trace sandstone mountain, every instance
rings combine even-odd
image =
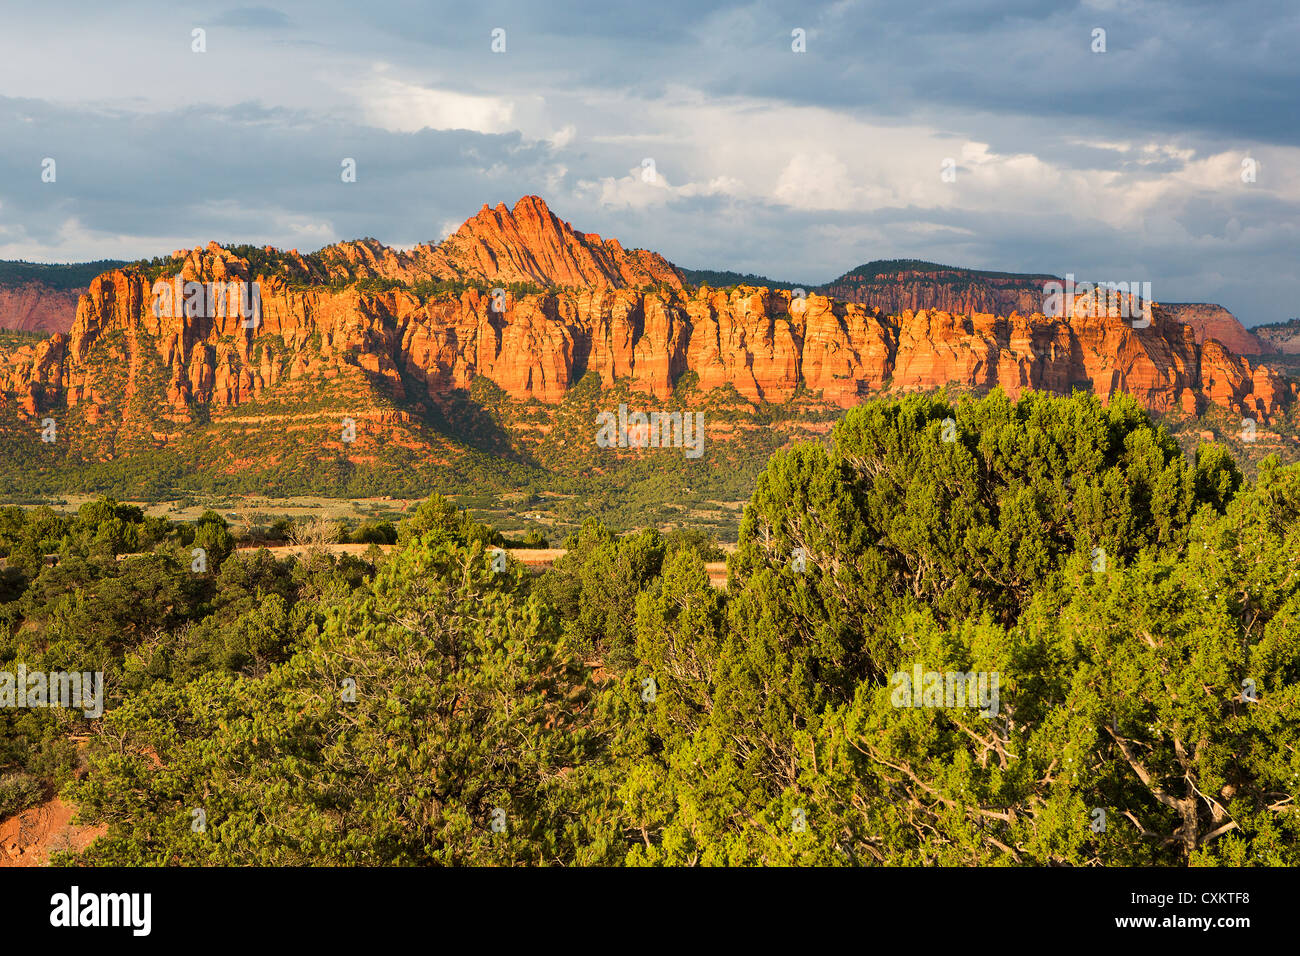
[[[1246,329],[1234,315],[1220,305],[1207,303],[1163,303],[1166,310],[1174,319],[1188,325],[1194,330],[1198,342],[1202,343],[1208,338],[1217,339],[1225,348],[1242,355],[1269,355],[1278,351],[1274,346],[1251,331]]]
[[[116,260],[104,260],[96,262],[60,265],[8,261],[0,263],[0,329],[41,332],[67,332],[71,329],[79,299],[94,276],[126,264]]]
[[[477,215],[465,222],[455,234],[438,244],[419,245],[409,252],[395,251],[374,240],[341,243],[322,250],[318,255],[331,275],[346,274],[353,278],[387,278],[409,283],[424,280],[456,280],[493,283],[528,283],[543,286],[598,288],[620,288],[664,284],[681,289],[683,280],[675,268],[659,255],[643,250],[625,250],[617,240],[579,232],[555,216],[539,196],[524,196],[510,210],[502,202],[492,209],[485,204]]]
[[[556,403],[589,370],[607,387],[624,378],[649,395],[664,398],[684,372],[695,372],[704,391],[729,385],[750,402],[783,403],[802,388],[839,407],[851,406],[873,392],[954,386],[986,389],[998,385],[1014,397],[1026,387],[1064,393],[1082,387],[1106,398],[1118,390],[1132,394],[1153,411],[1198,414],[1210,403],[1269,421],[1289,401],[1291,390],[1277,373],[1234,354],[1214,340],[1198,345],[1195,334],[1156,305],[1148,329],[1116,316],[1095,316],[1082,299],[1068,318],[902,309],[899,315],[814,294],[801,301],[788,292],[746,288],[730,291],[595,287],[506,296],[498,313],[490,293],[477,289],[423,299],[403,287],[377,293],[298,282],[306,266],[284,276],[255,275],[249,261],[215,244],[187,253],[177,264],[185,281],[260,281],[262,316],[260,326],[247,329],[239,316],[154,315],[151,277],[137,269],[116,270],[95,279],[80,304],[71,334],[17,349],[4,366],[3,389],[31,416],[57,402],[95,402],[94,344],[108,335],[121,340],[124,367],[135,369],[146,356],[165,370],[165,403],[183,419],[205,404],[233,405],[252,400],[281,380],[331,374],[349,365],[369,372],[398,398],[432,402],[484,375],[515,399]]]
[[[683,276],[661,256],[644,250],[624,248],[617,240],[577,231],[554,215],[539,196],[521,197],[512,210],[502,203],[491,209],[486,205],[443,242],[418,245],[409,251],[395,250],[373,239],[337,243],[307,257],[294,250],[287,254],[299,279],[311,280],[382,278],[408,283],[457,280],[468,282],[592,288],[623,288],[663,284],[680,290]],[[0,329],[70,332],[79,296],[86,291],[90,278],[126,263],[106,261],[68,266],[35,266],[20,275],[6,275],[3,266],[29,266],[25,263],[0,263]],[[173,258],[185,259],[186,251],[178,251]]]
[[[536,285],[541,287],[632,288],[663,284],[679,289],[686,285],[749,285],[781,290],[803,287],[837,299],[880,309],[887,314],[926,310],[962,314],[1031,315],[1042,307],[1042,285],[1055,276],[962,269],[918,260],[879,260],[864,264],[823,285],[776,282],[748,274],[677,268],[656,253],[624,249],[617,240],[579,232],[555,216],[539,196],[525,196],[510,210],[501,202],[493,209],[486,205],[444,242],[419,245],[408,251],[391,249],[373,238],[339,243],[305,257],[294,250],[287,254],[300,281],[384,279],[407,284],[447,281]],[[94,276],[126,263],[107,261],[63,266],[0,262],[0,329],[70,332],[78,300]],[[1205,303],[1163,303],[1169,316],[1192,327],[1201,343],[1209,336],[1239,355],[1268,355],[1280,350],[1248,330],[1222,306]],[[172,255],[183,260],[187,254],[183,249]],[[282,255],[267,246],[266,254]]]
[[[1053,318],[1020,307],[982,311],[981,304],[1024,306],[1025,287],[999,274],[983,293],[954,283],[948,308],[913,308],[913,299],[892,299],[896,309],[760,287],[721,290],[688,286],[664,258],[571,229],[535,197],[525,197],[511,210],[485,208],[445,242],[400,252],[372,240],[337,244],[311,254],[213,244],[105,273],[91,282],[68,333],[13,346],[0,357],[0,414],[12,434],[34,440],[36,424],[50,417],[81,441],[77,454],[97,461],[184,444],[200,457],[215,425],[238,411],[241,428],[259,427],[258,449],[229,447],[228,469],[257,469],[281,454],[276,447],[313,416],[354,418],[370,438],[349,448],[334,442],[343,465],[374,461],[393,453],[450,461],[455,445],[420,428],[433,421],[459,429],[464,396],[486,381],[508,400],[557,407],[583,383],[638,392],[657,403],[673,402],[685,382],[696,396],[730,395],[750,410],[793,403],[830,410],[852,406],[874,393],[939,388],[1021,391],[1128,393],[1154,412],[1183,418],[1211,410],[1269,425],[1293,413],[1298,387],[1269,366],[1254,363],[1155,306],[1146,327],[1080,299],[1071,314]],[[233,310],[156,310],[155,282],[258,284],[260,320],[250,324]],[[910,282],[916,269],[877,273],[873,284]],[[544,414],[532,425],[540,435],[556,427]],[[590,441],[584,434],[557,443]]]
[[[1257,327],[1253,330],[1256,335],[1270,346],[1275,352],[1290,355],[1300,354],[1300,318],[1294,318],[1286,322],[1267,325]]]
[[[1050,275],[992,272],[951,267],[917,260],[883,260],[867,263],[822,286],[817,291],[846,301],[862,303],[895,315],[904,310],[938,310],[967,315],[983,312],[1009,316],[1014,311],[1026,316],[1042,309],[1044,283],[1063,280]],[[1193,328],[1199,344],[1212,337],[1228,349],[1241,355],[1268,355],[1277,351],[1267,342],[1248,331],[1232,313],[1218,304],[1161,302],[1168,316]]]
[[[1059,280],[1049,275],[1005,273],[956,268],[918,260],[877,260],[857,267],[818,289],[829,296],[878,308],[889,314],[898,314],[905,310],[938,310],[955,314],[983,313],[1009,315],[1014,312],[1029,315],[1042,309],[1044,283]]]

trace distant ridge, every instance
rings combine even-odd
[[[952,281],[958,281],[962,278],[983,278],[1033,281],[1057,278],[1046,274],[1022,273],[988,270],[980,270],[915,259],[882,259],[873,260],[848,271],[826,286],[852,279],[867,279],[910,272],[940,274],[953,277]]]
[[[1195,331],[1198,343],[1202,343],[1208,338],[1213,338],[1231,350],[1242,355],[1274,355],[1278,350],[1273,344],[1248,329],[1229,311],[1220,305],[1212,303],[1189,303],[1160,302],[1175,319],[1191,327]]]
[[[839,299],[875,307],[892,314],[908,310],[940,310],[956,314],[986,313],[1009,316],[1013,311],[1025,316],[1042,310],[1043,284],[1057,277],[1045,274],[1029,274],[959,268],[916,259],[893,259],[868,262],[849,271],[819,288],[820,292]]]
[[[694,286],[707,285],[713,288],[726,288],[738,286],[764,287],[786,291],[802,288],[810,292],[818,287],[812,283],[788,282],[771,279],[767,277],[750,273],[742,273],[729,270],[720,270],[688,269],[677,266],[677,270],[682,276],[686,284]]]
[[[120,267],[126,263],[118,260],[101,260],[89,262],[56,264],[35,263],[22,260],[0,261],[0,329],[48,333],[67,332],[72,326],[79,298],[96,276]]]
[[[1290,355],[1300,354],[1300,318],[1293,318],[1287,321],[1256,326],[1252,331],[1260,338],[1268,343],[1278,352]]]
[[[75,289],[82,290],[89,285],[90,280],[101,274],[125,265],[127,261],[106,259],[86,262],[50,264],[29,262],[24,260],[0,260],[0,286],[9,286],[32,282],[39,282],[53,289],[64,290]]]

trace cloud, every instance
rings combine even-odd
[[[236,8],[225,12],[212,21],[215,25],[251,29],[266,29],[275,30],[289,28],[290,20],[281,10],[263,6],[249,6]]]
[[[798,208],[811,209],[839,209],[847,198],[857,191],[858,187],[851,179],[847,165],[831,152],[797,152],[789,161],[778,178],[773,191],[774,198],[778,201]]]
[[[148,256],[213,239],[307,246],[369,234],[398,245],[439,238],[486,203],[539,192],[574,226],[657,250],[685,265],[759,272],[806,282],[824,281],[867,259],[910,256],[988,268],[1145,276],[1185,298],[1221,300],[1249,322],[1284,318],[1294,311],[1291,278],[1300,249],[1300,60],[1300,9],[1290,0],[1215,3],[938,0],[930,5],[683,0],[619,7],[567,0],[542,5],[492,0],[439,17],[410,0],[373,0],[363,16],[341,0],[236,7],[211,15],[207,55],[189,52],[189,22],[159,17],[147,3],[114,8],[73,0],[56,17],[40,5],[15,8],[0,43],[9,99],[0,99],[0,238],[6,256]],[[58,184],[40,183],[39,160],[58,158]],[[491,53],[490,30],[508,30],[508,53]],[[1090,52],[1091,29],[1107,29],[1107,53]],[[343,157],[357,160],[357,183],[339,182]],[[790,50],[793,28],[807,30],[807,53]],[[1242,160],[1255,161],[1256,182],[1242,182]],[[641,177],[645,158],[655,159],[656,180]],[[956,182],[940,178],[947,158],[955,162]]]
[[[362,112],[366,121],[385,130],[400,132],[413,132],[425,129],[441,130],[458,129],[489,133],[505,132],[511,129],[514,106],[509,100],[498,97],[469,95],[448,90],[424,87],[385,75],[386,66],[380,65],[374,74],[356,93],[362,102]]]
[[[578,197],[595,197],[602,206],[641,208],[659,205],[677,200],[704,197],[738,195],[744,186],[739,181],[726,176],[717,176],[705,182],[691,182],[676,186],[672,185],[665,174],[659,169],[654,159],[647,156],[639,167],[629,170],[626,175],[619,177],[604,177],[598,180],[579,180],[574,188]]]
[[[562,128],[557,130],[547,138],[553,148],[558,149],[563,149],[572,143],[575,138],[577,133],[576,128],[573,124],[567,124]]]

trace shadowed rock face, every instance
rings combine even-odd
[[[1043,309],[1045,283],[1062,281],[1050,275],[1019,275],[953,268],[923,262],[871,262],[847,273],[818,290],[833,297],[878,308],[888,314],[898,314],[906,310],[937,310],[955,314],[973,315],[978,313],[1030,315]],[[1211,337],[1238,355],[1274,355],[1278,349],[1246,329],[1231,312],[1219,305],[1208,303],[1162,303],[1168,316],[1193,328],[1198,344]]]
[[[58,289],[41,282],[24,282],[0,287],[0,328],[28,331],[53,332],[66,332],[70,330],[74,319],[79,298],[83,290],[77,289]]]
[[[1005,316],[1015,312],[1026,316],[1042,309],[1044,284],[1058,279],[1048,275],[1009,275],[946,267],[924,262],[869,262],[818,289],[834,298],[878,308],[888,314],[898,314],[904,311],[937,310],[955,314],[985,313]]]
[[[1207,303],[1165,303],[1164,307],[1171,317],[1190,326],[1195,331],[1197,343],[1203,343],[1208,339],[1215,339],[1227,349],[1240,355],[1263,355],[1274,354],[1278,351],[1269,343],[1245,328],[1231,312],[1219,305]]]
[[[70,333],[12,351],[0,365],[0,388],[30,416],[65,398],[70,405],[107,402],[119,407],[146,384],[165,401],[167,418],[184,421],[204,404],[238,405],[285,380],[335,379],[349,365],[400,401],[435,402],[485,375],[513,398],[555,403],[589,371],[607,386],[624,379],[651,396],[665,397],[683,372],[695,372],[702,390],[731,386],[751,402],[786,402],[802,387],[833,406],[850,407],[872,393],[953,385],[984,389],[1000,386],[1013,397],[1028,388],[1066,394],[1079,387],[1104,397],[1127,391],[1152,411],[1197,414],[1212,402],[1267,423],[1294,398],[1294,387],[1268,368],[1254,366],[1212,338],[1200,345],[1193,330],[1156,305],[1145,328],[1080,299],[1069,316],[903,308],[894,315],[878,307],[747,286],[732,290],[684,289],[675,269],[657,254],[625,251],[616,241],[576,232],[535,197],[524,197],[513,210],[485,208],[443,244],[399,252],[372,240],[340,244],[309,257],[267,250],[272,276],[258,273],[249,260],[215,244],[175,254],[171,273],[191,282],[260,283],[261,322],[247,329],[240,315],[157,314],[150,280],[132,268],[96,277],[80,301]],[[371,292],[329,286],[335,278],[473,278],[484,284],[522,282],[552,286],[551,291],[497,299],[479,289],[421,299],[408,289]],[[125,395],[104,395],[105,362],[125,373]]]

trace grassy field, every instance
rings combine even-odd
[[[197,495],[185,498],[154,502],[127,499],[121,503],[139,505],[148,515],[192,522],[209,509],[223,516],[236,534],[265,529],[278,518],[299,519],[321,517],[355,527],[367,522],[400,521],[423,500],[386,497],[348,499],[308,496],[282,498]],[[557,546],[566,535],[580,528],[581,500],[577,495],[508,493],[499,496],[472,493],[448,496],[476,520],[489,524],[510,537],[520,537],[534,530]],[[732,536],[725,532],[737,525],[746,500],[707,502],[713,507],[682,509],[679,520],[659,522],[656,526],[663,532],[681,526],[704,527],[723,543]],[[100,496],[65,494],[49,500],[46,504],[58,511],[73,512]],[[25,507],[38,507],[30,502]]]

